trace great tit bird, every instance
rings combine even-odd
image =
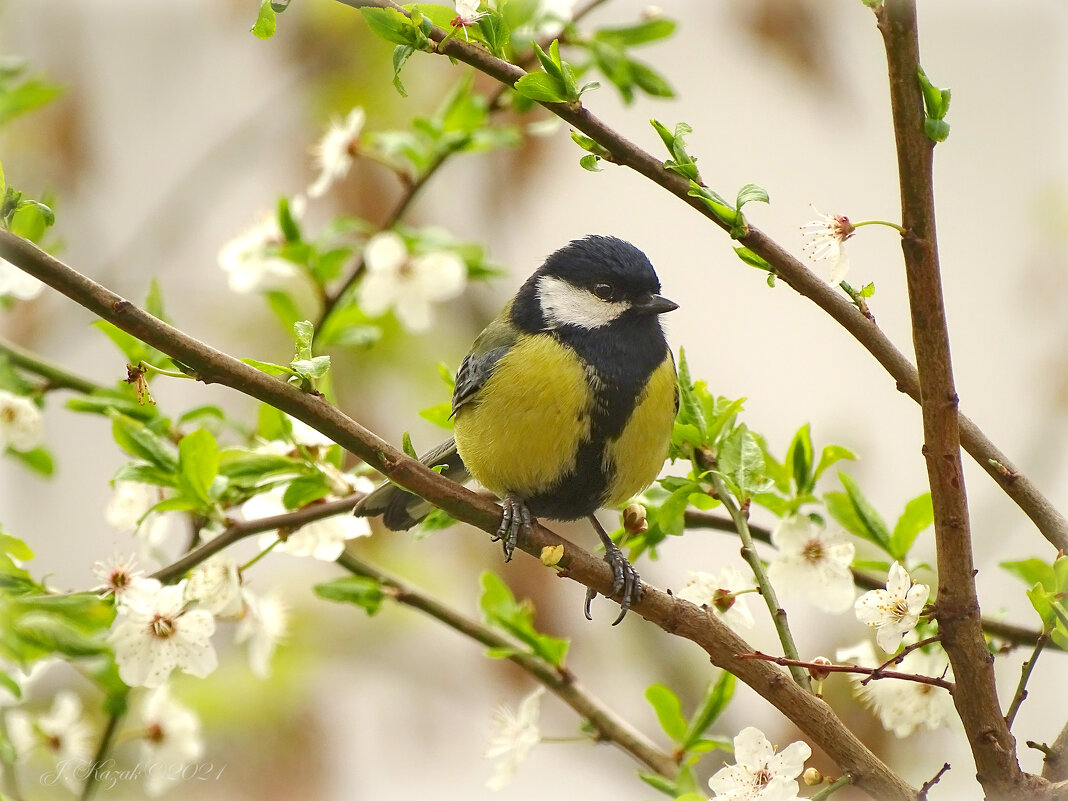
[[[615,237],[590,236],[574,241],[549,256],[476,340],[457,373],[452,402],[454,437],[420,458],[427,466],[447,465],[445,476],[462,483],[470,476],[502,499],[503,516],[497,536],[509,561],[520,534],[530,530],[534,517],[568,521],[588,517],[598,532],[614,575],[613,594],[621,594],[621,612],[617,624],[641,594],[640,577],[595,518],[594,512],[603,506],[616,507],[653,483],[666,458],[679,399],[675,365],[658,317],[679,307],[660,294],[660,283],[647,256],[634,246]],[[355,509],[357,516],[382,514],[386,527],[396,530],[409,528],[428,514],[429,503],[388,483],[367,496]],[[588,619],[593,592],[589,591],[584,608]]]

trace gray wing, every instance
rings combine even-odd
[[[518,337],[518,332],[510,321],[510,302],[502,312],[476,339],[470,351],[463,361],[457,373],[452,401],[452,412],[453,416],[464,405],[470,402],[477,394],[491,374],[500,360],[511,348]]]
[[[353,511],[354,515],[372,517],[381,514],[386,527],[392,530],[407,530],[425,518],[433,507],[429,502],[393,484],[387,482],[381,485],[369,494],[356,505]],[[420,461],[428,467],[443,465],[448,466],[443,475],[450,479],[462,484],[468,479],[468,472],[456,449],[455,441],[451,438],[420,457]]]

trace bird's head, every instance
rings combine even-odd
[[[531,276],[517,295],[512,315],[525,327],[536,331],[568,327],[594,329],[625,322],[652,321],[658,315],[678,308],[677,304],[660,295],[660,283],[648,258],[636,247],[618,238],[603,236],[590,236],[572,242],[549,256],[541,267]]]

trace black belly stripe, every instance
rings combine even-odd
[[[605,452],[609,441],[618,438],[644,390],[652,374],[668,355],[667,347],[658,323],[654,318],[625,321],[619,328],[615,325],[593,330],[563,328],[555,332],[559,340],[577,352],[593,378],[596,399],[591,419],[591,438],[579,447],[574,468],[566,473],[548,490],[524,499],[534,516],[560,520],[573,520],[588,516],[603,505],[613,478],[614,464],[606,463]],[[639,325],[647,320],[650,326]]]

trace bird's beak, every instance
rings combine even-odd
[[[651,294],[642,300],[633,304],[632,308],[640,313],[657,315],[672,311],[679,308],[678,304],[658,294]]]

